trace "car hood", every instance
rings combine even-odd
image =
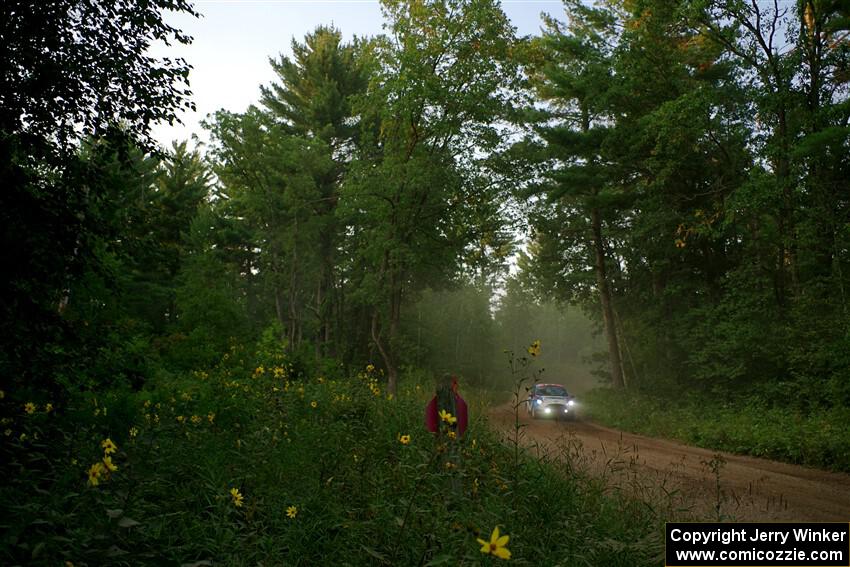
[[[571,398],[564,396],[541,396],[537,399],[541,399],[545,403],[565,403]]]

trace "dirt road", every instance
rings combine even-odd
[[[520,414],[522,443],[543,456],[569,462],[570,466],[606,480],[611,491],[624,490],[649,502],[665,502],[673,515],[711,520],[718,518],[742,521],[850,521],[850,475],[823,471],[784,463],[697,448],[672,441],[652,438],[611,429],[586,421],[560,423],[550,420],[530,420],[522,408]],[[514,413],[509,403],[491,410],[490,421],[509,436],[514,434]]]

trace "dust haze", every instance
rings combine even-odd
[[[509,294],[494,301],[488,291],[469,286],[461,289],[424,292],[407,313],[404,322],[414,366],[428,368],[435,373],[452,372],[470,385],[487,389],[499,394],[509,391],[513,384],[509,360],[511,351],[516,359],[525,356],[531,359],[526,350],[532,341],[541,340],[541,351],[531,364],[532,372],[543,369],[538,379],[562,384],[572,393],[580,395],[605,383],[598,370],[604,366],[604,341],[599,332],[598,325],[577,307],[560,306],[553,302],[539,302],[528,296]]]

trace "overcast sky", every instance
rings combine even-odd
[[[300,40],[320,24],[334,24],[348,40],[355,35],[369,36],[381,33],[383,20],[377,0],[196,0],[195,7],[204,17],[197,19],[180,14],[167,16],[167,21],[192,36],[194,40],[190,47],[180,46],[154,50],[156,55],[173,57],[182,56],[194,67],[190,75],[191,87],[198,111],[179,114],[184,125],[160,125],[154,128],[154,136],[162,145],[170,146],[172,140],[185,140],[196,134],[203,140],[207,139],[199,123],[206,115],[222,108],[236,112],[244,111],[249,104],[258,102],[260,85],[272,83],[275,78],[268,61],[269,56],[277,57],[281,53],[291,55],[290,44],[293,37]],[[561,0],[502,0],[503,8],[520,35],[537,34],[541,26],[541,11],[559,16],[563,13]]]

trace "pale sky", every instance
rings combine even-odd
[[[185,125],[170,126],[166,123],[153,128],[154,139],[169,148],[172,140],[186,140],[196,133],[204,142],[208,138],[199,123],[206,115],[222,108],[239,113],[260,98],[260,85],[268,85],[276,79],[268,61],[269,57],[277,57],[281,53],[291,55],[290,44],[293,37],[300,40],[320,24],[332,24],[342,32],[347,41],[354,36],[371,36],[381,33],[383,20],[377,0],[196,0],[195,7],[204,17],[197,19],[181,14],[167,16],[166,21],[195,38],[191,45],[156,49],[152,53],[159,56],[183,57],[194,67],[189,76],[197,111],[178,114]],[[541,12],[559,16],[563,13],[561,0],[502,0],[502,6],[520,35],[538,34],[542,25]]]

